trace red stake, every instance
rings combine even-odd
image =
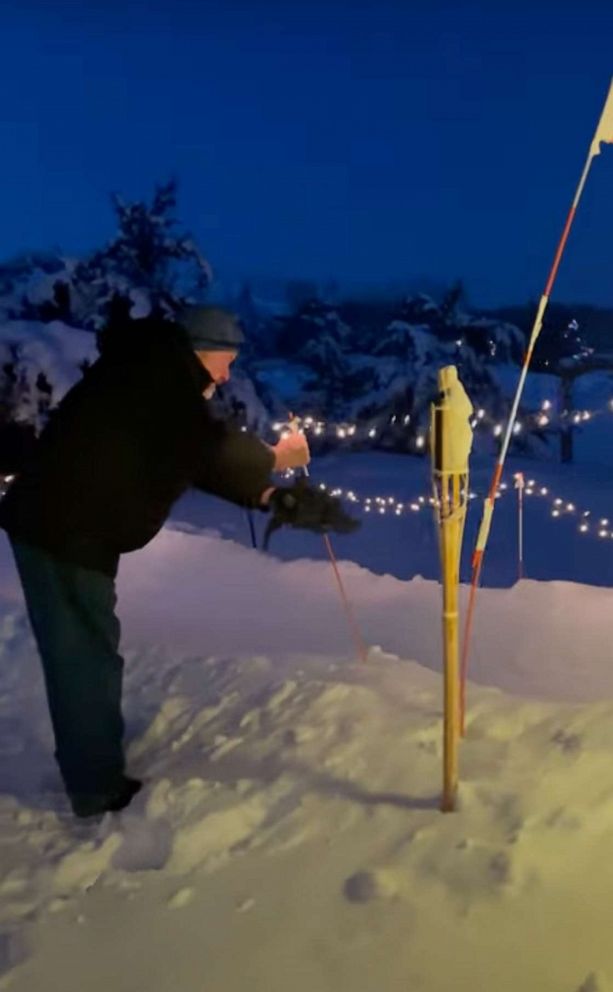
[[[332,566],[351,635],[354,640],[357,652],[358,661],[367,662],[367,649],[363,639],[352,607],[345,589],[329,535],[324,533],[323,538]],[[298,419],[290,411],[289,418],[289,428],[294,432],[298,432]],[[309,477],[308,467],[303,466],[304,476]]]

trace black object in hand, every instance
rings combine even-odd
[[[291,487],[280,487],[273,492],[269,501],[269,506],[272,516],[265,533],[263,548],[267,548],[272,533],[284,525],[299,529],[305,529],[324,534],[331,531],[338,533],[352,533],[361,526],[361,522],[350,516],[343,508],[339,498],[328,495],[324,490],[310,486],[303,477]]]

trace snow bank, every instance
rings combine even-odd
[[[353,649],[329,561],[298,560],[281,564],[269,556],[211,536],[187,534],[167,528],[145,551],[122,560],[119,584],[120,600],[125,606],[124,632],[129,641],[160,644],[187,653],[235,654],[264,653],[279,659],[302,651],[352,658]],[[594,700],[613,693],[613,669],[610,650],[610,616],[613,609],[613,590],[562,582],[540,583],[527,580],[508,590],[481,590],[476,617],[472,674],[474,681],[520,695],[569,700]],[[418,658],[423,665],[439,671],[441,655],[440,627],[441,597],[439,583],[416,578],[407,583],[389,575],[375,575],[351,561],[341,562],[342,575],[366,641],[402,657]],[[180,575],[180,596],[167,596]]]
[[[440,591],[433,582],[377,576],[350,562],[341,566],[371,651],[366,666],[354,662],[326,562],[281,563],[219,538],[167,529],[144,552],[124,558],[119,583],[126,661],[126,706],[129,765],[148,782],[128,811],[91,825],[69,818],[50,755],[50,734],[38,669],[6,546],[0,547],[0,988],[19,992],[131,990],[199,992],[316,992],[495,988],[501,992],[576,992],[606,988],[613,975],[608,913],[613,876],[613,705],[612,678],[606,665],[611,590],[524,582],[511,591],[485,589],[478,622],[469,718],[462,754],[460,809],[454,816],[438,812],[441,765]]]

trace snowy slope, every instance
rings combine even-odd
[[[333,453],[312,463],[313,480],[405,503],[403,515],[367,513],[360,533],[332,542],[370,654],[367,665],[357,664],[321,538],[295,532],[275,536],[271,556],[249,549],[249,527],[240,509],[195,493],[178,502],[169,525],[146,550],[122,559],[118,588],[126,670],[125,704],[129,766],[148,782],[128,811],[95,824],[78,823],[69,815],[56,770],[40,672],[6,539],[0,536],[0,988],[20,992],[247,992],[456,992],[607,992],[613,989],[613,963],[608,912],[613,881],[613,669],[610,652],[613,603],[613,538],[599,539],[599,518],[613,522],[611,419],[605,412],[581,429],[576,467],[512,458],[507,479],[521,469],[548,493],[526,498],[526,580],[514,586],[517,570],[516,496],[507,490],[497,505],[475,625],[467,736],[462,748],[460,809],[453,817],[438,813],[441,766],[440,596],[436,540],[429,508],[406,509],[429,494],[428,460],[386,455]],[[32,373],[41,365],[66,389],[94,340],[58,325],[22,326]],[[480,497],[486,492],[493,464],[476,457],[472,465],[472,487]],[[579,398],[585,408],[607,405],[609,380],[602,378]],[[466,579],[480,511],[478,499],[470,506],[463,573]],[[534,401],[549,398],[547,377],[533,377]],[[590,533],[578,531],[585,510],[590,510]],[[554,496],[563,500],[563,512],[553,518]],[[266,518],[255,515],[260,539]]]
[[[441,754],[439,647],[440,591],[434,582],[377,576],[350,562],[341,567],[371,650],[367,666],[355,663],[326,562],[280,562],[214,536],[168,528],[145,551],[124,558],[118,581],[126,660],[126,704],[130,767],[150,780],[128,811],[92,826],[69,818],[50,755],[50,735],[38,669],[6,543],[0,545],[0,893],[0,989],[24,992],[108,991],[257,992],[377,992],[381,989],[433,992],[494,988],[503,992],[571,992],[606,988],[613,975],[608,913],[613,874],[610,856],[613,832],[613,676],[608,654],[613,590],[529,582],[508,590],[483,591],[467,737],[463,747],[460,811],[447,817],[438,812]]]

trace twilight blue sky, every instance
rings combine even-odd
[[[483,305],[520,301],[541,292],[555,247],[613,72],[613,2],[534,0],[283,0],[118,0],[69,2],[4,0],[0,10],[0,259],[23,250],[56,246],[75,254],[100,245],[114,230],[108,194],[114,189],[129,198],[149,197],[155,182],[176,174],[180,182],[179,213],[222,280],[255,277],[304,277],[370,286],[424,277],[438,282],[464,277],[472,300]],[[613,146],[605,146],[595,164],[554,296],[613,305]]]

